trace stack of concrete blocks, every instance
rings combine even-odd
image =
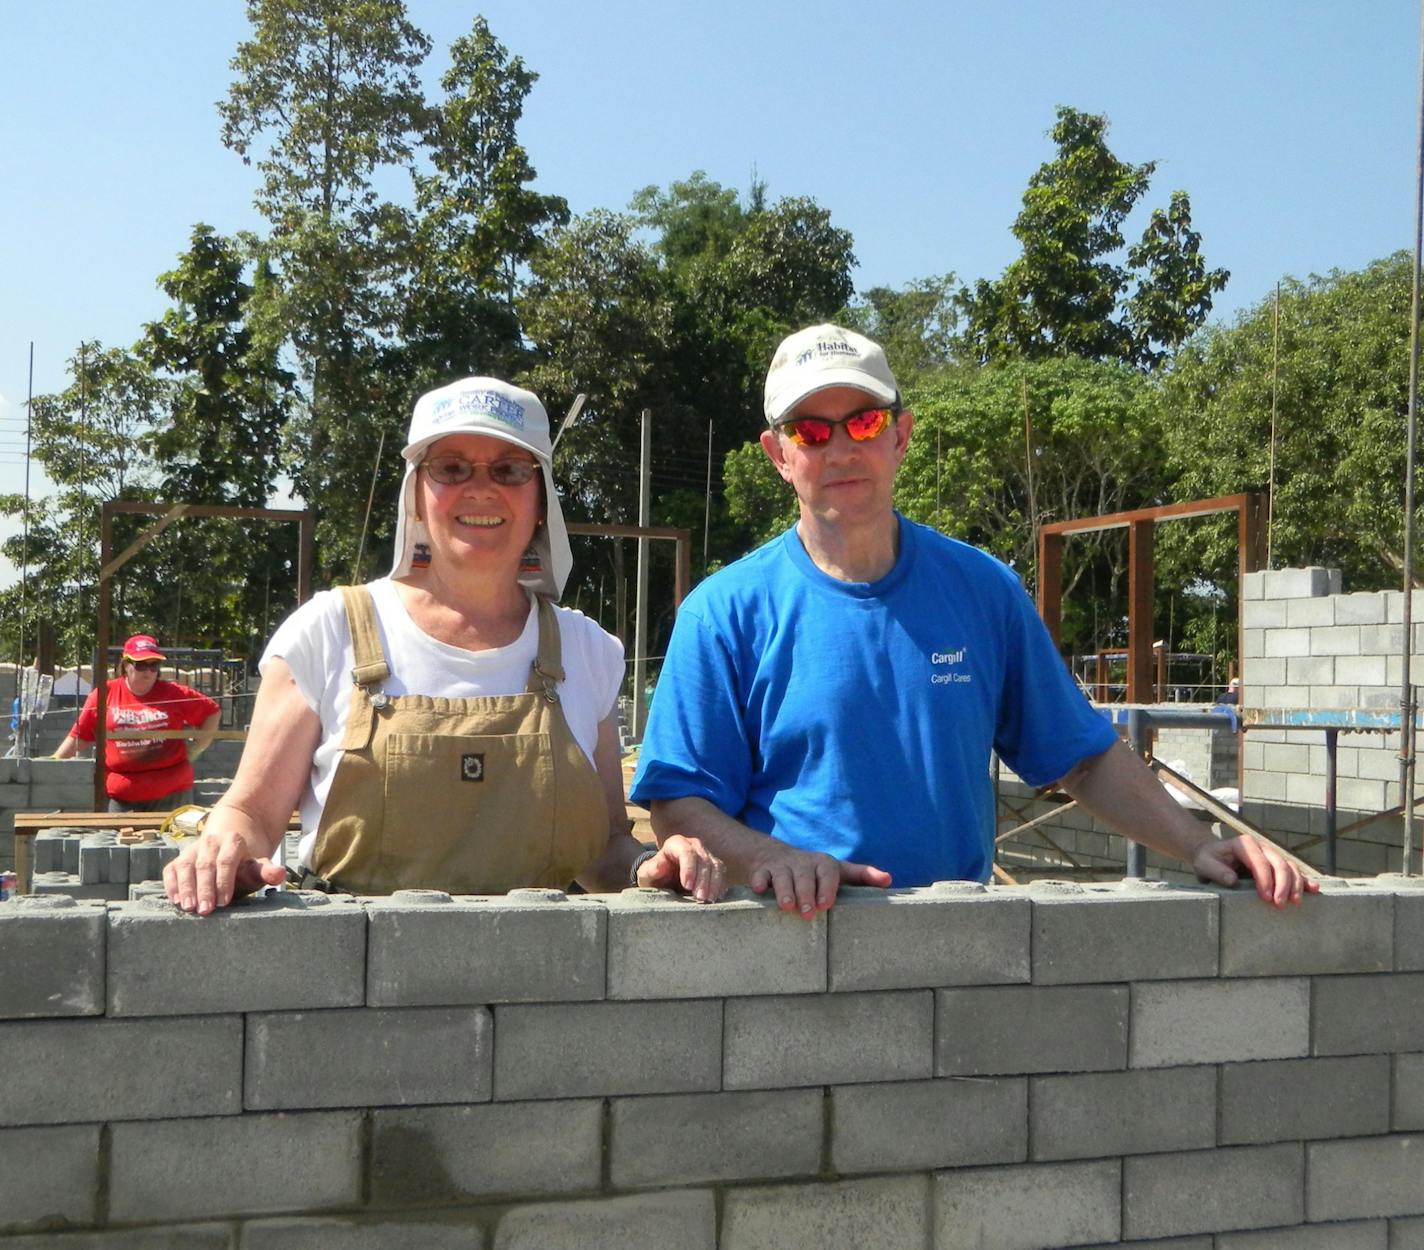
[[[204,1250],[351,1250],[393,1245],[531,1250],[756,1250],[772,1246],[938,1250],[1131,1246],[1197,1250],[1422,1250],[1424,1241],[1424,890],[1416,879],[1334,882],[1298,908],[1276,913],[1243,890],[1041,883],[1027,890],[948,884],[915,891],[848,891],[833,910],[808,923],[750,895],[703,907],[648,890],[590,899],[537,890],[478,900],[410,891],[377,901],[288,893],[200,920],[161,904],[25,898],[0,905],[0,1074],[0,1250],[186,1246]]]
[[[104,900],[126,900],[133,896],[133,886],[161,880],[164,865],[179,854],[182,844],[166,836],[139,843],[121,843],[115,830],[54,828],[37,833],[33,841],[33,894],[61,894],[76,898]]]
[[[1244,578],[1242,607],[1243,675],[1246,705],[1269,708],[1398,709],[1404,640],[1402,591],[1341,594],[1340,571],[1322,567],[1253,573]],[[1319,839],[1325,832],[1326,752],[1323,731],[1288,731],[1250,730],[1244,738],[1243,815],[1288,844],[1313,843],[1301,854],[1319,865],[1325,861]],[[1340,827],[1400,802],[1398,734],[1353,733],[1339,735],[1337,759],[1337,799]],[[1401,868],[1402,829],[1398,817],[1374,822],[1340,840],[1336,870],[1348,874],[1372,874]],[[1424,625],[1415,623],[1411,665],[1416,683],[1424,678]],[[1415,611],[1424,611],[1424,599],[1419,599]]]
[[[47,759],[0,759],[0,869],[14,869],[13,829],[15,812],[86,811],[93,808],[93,762],[89,760],[56,761]]]

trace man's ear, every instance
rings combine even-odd
[[[903,409],[895,421],[895,436],[898,455],[902,460],[907,449],[914,423],[914,414],[908,409]]]
[[[779,474],[786,482],[791,483],[790,472],[785,462],[785,453],[778,434],[773,430],[767,429],[760,434],[760,443],[765,453],[776,467]]]

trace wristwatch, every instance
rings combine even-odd
[[[639,869],[644,863],[653,858],[659,853],[657,849],[645,849],[636,856],[632,862],[629,873],[629,885],[635,887],[639,884],[637,878]]]

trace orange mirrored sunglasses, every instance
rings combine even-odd
[[[775,428],[800,446],[814,448],[823,446],[830,441],[835,426],[842,426],[853,442],[866,442],[879,436],[894,420],[898,410],[891,407],[877,407],[862,410],[836,420],[814,417],[795,417],[779,423]]]

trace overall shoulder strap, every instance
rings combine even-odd
[[[536,596],[538,616],[538,653],[531,667],[528,691],[542,693],[549,702],[558,702],[557,684],[564,680],[565,675],[562,663],[561,639],[557,617],[552,601],[544,595]]]
[[[352,679],[355,684],[368,687],[378,685],[390,677],[390,669],[381,644],[371,592],[367,586],[345,586],[340,588],[353,647]]]

